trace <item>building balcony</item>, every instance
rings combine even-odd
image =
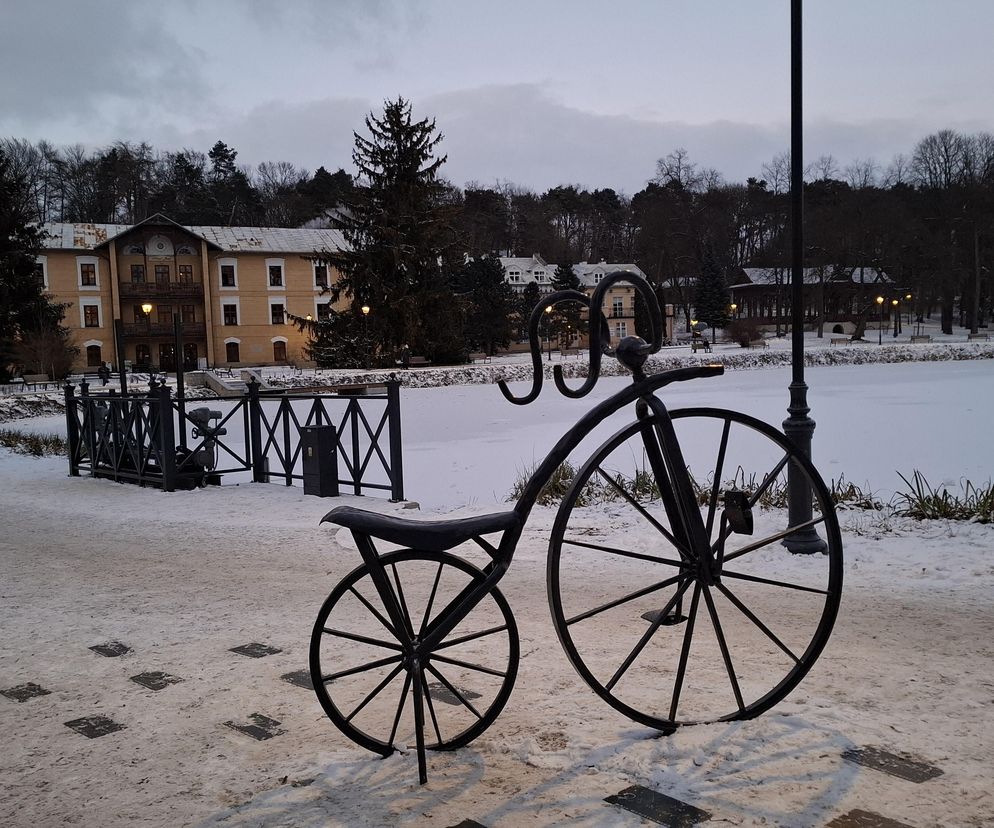
[[[139,282],[121,281],[120,286],[120,294],[122,301],[127,300],[159,300],[193,298],[203,299],[203,283],[199,281],[193,282]]]
[[[128,340],[141,339],[157,339],[172,338],[174,334],[174,323],[153,322],[123,323],[123,337]],[[206,339],[206,327],[204,322],[195,322],[193,323],[182,323],[181,328],[183,339]]]

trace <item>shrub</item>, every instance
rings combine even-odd
[[[932,519],[973,520],[982,523],[994,522],[994,484],[989,480],[986,485],[976,486],[968,480],[961,484],[962,494],[953,494],[943,487],[937,489],[933,488],[919,471],[915,470],[910,481],[901,474],[901,478],[910,489],[906,492],[898,492],[895,497],[898,504],[896,514],[920,520]]]
[[[47,435],[23,432],[6,429],[0,429],[0,446],[10,449],[16,453],[32,455],[38,457],[57,454],[62,455],[68,454],[68,447],[66,441],[57,435]]]
[[[728,324],[725,329],[726,336],[733,341],[738,343],[742,347],[748,347],[749,343],[757,339],[762,338],[762,331],[759,325],[754,320],[748,319],[737,319]]]

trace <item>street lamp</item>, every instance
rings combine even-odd
[[[878,345],[882,345],[882,310],[884,299],[885,298],[881,296],[876,297],[876,302],[878,305],[879,316],[878,327]]]
[[[370,345],[368,333],[368,316],[371,309],[368,304],[363,304],[360,309],[363,317],[363,322],[364,346],[366,350],[365,363],[367,371],[371,366],[371,360]]]
[[[905,300],[907,307],[908,316],[908,320],[909,330],[912,323],[912,305],[911,303],[913,298],[911,293],[907,293],[905,296]]]
[[[900,323],[899,300],[895,298],[892,301],[892,308],[894,316],[893,336],[895,339],[898,335],[900,327]]]
[[[151,364],[152,342],[150,316],[153,306],[151,302],[147,301],[142,303],[141,308],[145,316],[148,341],[148,368],[150,376],[152,372]]]
[[[548,354],[548,361],[551,362],[551,314],[553,310],[552,304],[545,307],[546,321],[546,326]]]
[[[732,314],[732,318],[735,319],[737,318],[737,314],[736,314],[738,306],[736,303],[731,303],[730,307]]]

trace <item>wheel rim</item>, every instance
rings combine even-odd
[[[724,536],[719,570],[706,576],[689,546],[668,520],[641,444],[642,424],[632,423],[604,443],[580,469],[559,510],[553,530],[548,563],[548,591],[553,620],[564,650],[583,679],[610,705],[635,720],[667,731],[674,726],[755,717],[785,698],[810,669],[828,640],[838,610],[842,581],[842,540],[829,492],[809,462],[775,429],[746,415],[714,409],[687,409],[670,413],[687,465],[700,485],[701,514],[712,543]],[[761,510],[758,504],[778,500],[791,467],[811,492],[812,527],[827,546],[824,554],[791,555],[782,545],[787,509]],[[751,511],[756,524],[752,535],[730,533],[723,517],[723,494],[728,488],[759,499]],[[587,509],[584,504],[605,494],[614,498],[607,509]]]
[[[337,585],[321,607],[312,632],[310,652],[311,678],[318,698],[327,715],[344,734],[363,747],[386,756],[398,745],[415,745],[414,681],[420,676],[422,683],[424,734],[428,750],[451,750],[465,745],[490,726],[508,700],[515,679],[519,654],[517,630],[508,603],[495,588],[425,657],[424,653],[416,664],[390,627],[389,617],[372,584],[366,565],[356,568]],[[381,556],[388,578],[413,634],[418,636],[460,590],[470,583],[478,583],[485,577],[474,565],[450,554],[405,550]]]

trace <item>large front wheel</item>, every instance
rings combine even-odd
[[[670,413],[699,513],[698,532],[691,531],[676,502],[672,475],[684,475],[674,464],[666,473],[656,417],[634,423],[615,434],[581,467],[558,512],[551,539],[547,574],[550,605],[558,636],[572,664],[592,689],[613,707],[636,721],[668,731],[679,725],[756,717],[783,699],[809,671],[828,640],[838,610],[842,581],[842,542],[830,493],[809,461],[779,431],[747,415],[716,409],[685,409]],[[796,502],[788,511],[788,478],[793,479]]]

